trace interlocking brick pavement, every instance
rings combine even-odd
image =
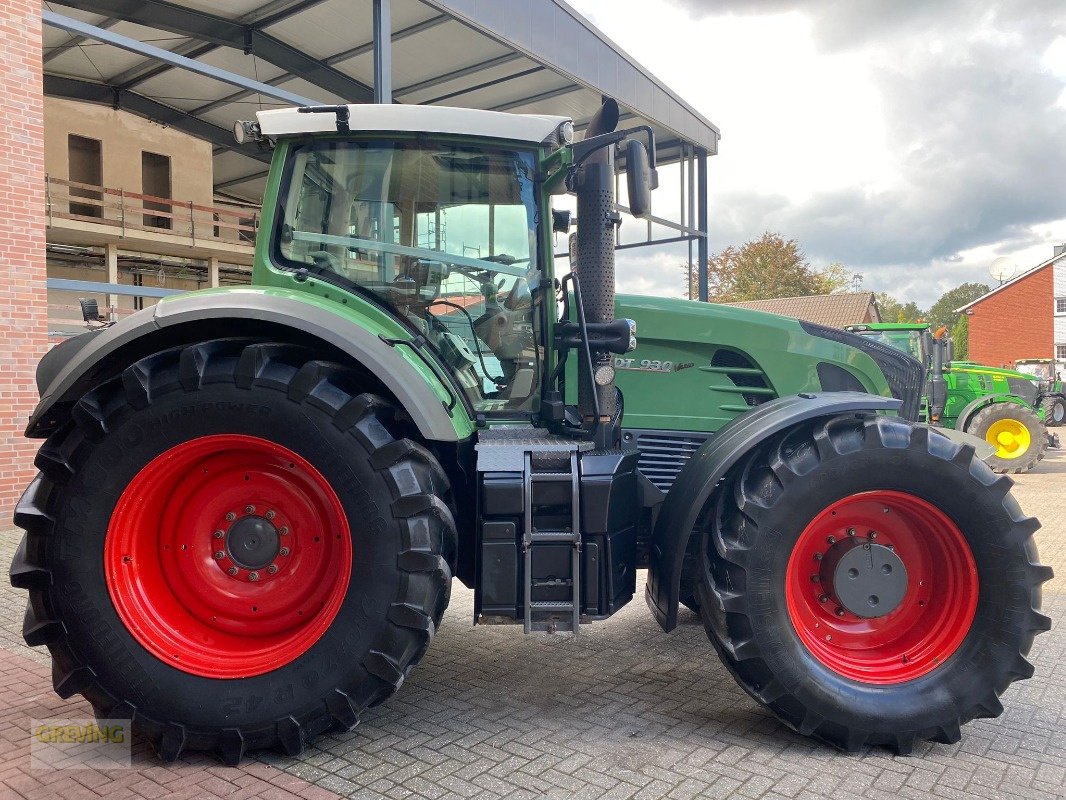
[[[1042,560],[1056,568],[1057,578],[1045,585],[1044,608],[1056,627],[1038,638],[1030,657],[1037,669],[1035,678],[1013,685],[1004,696],[1004,716],[967,724],[959,744],[919,744],[911,757],[896,757],[883,750],[845,755],[786,730],[739,689],[716,658],[695,615],[684,611],[680,628],[663,635],[640,598],[609,620],[583,627],[580,637],[525,635],[517,627],[471,627],[472,593],[456,583],[447,617],[427,656],[392,700],[364,714],[362,725],[353,733],[322,737],[297,760],[269,754],[236,771],[196,758],[165,767],[135,746],[136,769],[122,773],[55,776],[28,770],[28,718],[89,715],[85,703],[62,702],[52,694],[43,654],[22,644],[19,631],[25,594],[0,586],[0,714],[5,725],[0,730],[0,783],[29,797],[161,796],[280,796],[312,790],[360,798],[661,798],[732,797],[766,800],[786,798],[1029,798],[1066,797],[1066,610],[1066,453],[1054,450],[1035,473],[1018,477],[1015,493],[1025,510],[1043,520],[1037,538]],[[8,562],[18,537],[0,533],[0,563]]]

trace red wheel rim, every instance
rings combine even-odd
[[[956,524],[933,504],[911,494],[894,491],[873,491],[847,496],[824,509],[803,529],[788,561],[785,585],[787,611],[798,637],[819,662],[847,678],[871,684],[893,684],[913,680],[939,667],[958,649],[970,629],[975,614],[978,597],[977,569],[969,545]],[[832,557],[832,548],[854,546],[856,542],[875,543],[890,548],[906,568],[907,584],[900,604],[884,616],[864,618],[844,609],[833,595],[832,583],[827,583],[822,562]]]
[[[247,435],[223,434],[197,438],[171,448],[148,463],[125,488],[112,515],[105,540],[104,567],[109,591],[117,613],[133,637],[157,658],[184,672],[211,678],[241,678],[262,674],[290,662],[306,652],[331,625],[347,592],[352,563],[351,533],[338,497],[324,477],[308,461],[274,442]]]

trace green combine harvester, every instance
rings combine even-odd
[[[1034,377],[1039,383],[1040,396],[1039,407],[1044,413],[1045,424],[1049,427],[1059,427],[1066,424],[1066,389],[1056,368],[1056,362],[1051,359],[1021,359],[1014,361],[1018,371]]]
[[[790,727],[850,751],[880,744],[906,754],[920,740],[955,742],[964,723],[1003,712],[999,697],[1012,682],[1033,675],[1025,655],[1051,620],[1040,612],[1040,586],[1053,572],[1039,563],[1032,536],[1039,526],[973,451],[917,421],[924,371],[912,357],[871,338],[769,315],[695,302],[615,295],[615,170],[624,167],[632,213],[646,217],[656,177],[651,129],[616,130],[618,107],[607,101],[577,143],[569,118],[411,105],[324,106],[264,111],[234,132],[273,151],[251,286],[188,293],[58,345],[39,363],[40,398],[26,435],[44,440],[14,520],[26,533],[11,566],[11,582],[29,592],[23,637],[50,650],[56,693],[85,696],[100,717],[129,719],[167,761],[186,751],[209,751],[233,765],[249,750],[272,748],[294,755],[325,730],[347,730],[399,688],[435,637],[456,578],[474,591],[474,624],[516,624],[527,632],[568,632],[609,617],[633,599],[644,568],[648,606],[665,633],[678,626],[681,598],[698,607],[713,650],[745,691]],[[551,199],[569,191],[577,197],[573,269],[556,274],[552,238],[575,224]],[[581,707],[581,691],[561,681],[555,702]]]
[[[1044,424],[1046,409],[1041,403],[1042,385],[1030,375],[1012,369],[989,367],[970,361],[952,360],[953,343],[949,338],[934,335],[928,323],[864,323],[850,326],[846,330],[894,347],[915,357],[925,365],[927,377],[922,406],[922,419],[928,423],[969,433],[987,442],[996,451],[985,459],[997,473],[1024,473],[1032,469],[1045,455],[1050,439]]]

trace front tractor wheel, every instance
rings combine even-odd
[[[1044,412],[1044,419],[1047,427],[1059,427],[1066,424],[1066,400],[1060,395],[1053,395],[1044,398],[1041,402],[1041,407]]]
[[[996,473],[1022,473],[1030,471],[1045,455],[1048,443],[1045,428],[1037,413],[1031,409],[1014,402],[999,402],[986,406],[976,413],[966,427],[967,432],[982,438],[996,450],[986,461]]]
[[[54,689],[63,697],[83,693],[100,717],[129,719],[167,761],[187,750],[208,750],[232,765],[249,749],[276,748],[295,756],[309,738],[329,729],[351,729],[365,708],[389,697],[423,655],[447,605],[456,537],[445,473],[429,451],[403,436],[404,424],[394,408],[377,396],[359,393],[359,374],[287,344],[218,340],[151,355],[80,400],[66,426],[44,443],[36,460],[41,472],[19,502],[15,522],[27,531],[10,570],[13,585],[30,590],[23,636],[30,645],[47,645],[53,660]]]
[[[730,473],[701,522],[703,572],[700,584],[702,617],[710,639],[738,683],[792,728],[852,752],[868,745],[885,745],[900,753],[910,752],[916,740],[958,741],[961,725],[977,717],[995,717],[1003,710],[998,697],[1015,680],[1033,675],[1026,657],[1036,633],[1050,629],[1050,619],[1039,612],[1040,584],[1052,577],[1050,568],[1039,565],[1032,535],[1039,523],[1023,515],[1010,493],[1011,479],[994,475],[973,451],[927,429],[889,418],[851,416],[803,424],[756,449]]]

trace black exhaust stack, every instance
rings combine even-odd
[[[577,197],[577,212],[576,265],[587,323],[611,323],[614,319],[615,295],[615,231],[620,217],[614,207],[615,158],[613,145],[593,151],[578,170],[574,186]],[[604,350],[592,351],[592,376],[584,370],[579,371],[578,408],[585,422],[600,428],[610,428],[610,423],[617,413],[614,379],[613,356]],[[614,131],[619,117],[618,105],[614,100],[605,98],[602,106],[592,119],[585,133],[585,139]]]

